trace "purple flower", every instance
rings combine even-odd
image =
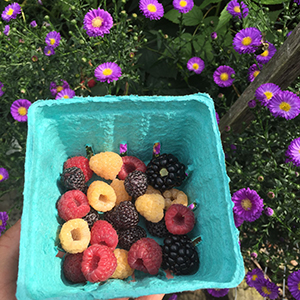
[[[257,258],[258,254],[255,252],[253,252],[249,255],[253,258]]]
[[[286,35],[286,37],[289,37],[291,35],[292,31],[289,31]],[[300,2],[300,0],[299,0],[299,4]]]
[[[173,5],[175,10],[177,10],[181,13],[186,13],[193,9],[194,4],[193,0],[173,0]]]
[[[236,34],[233,40],[233,46],[236,51],[240,54],[249,53],[253,53],[256,51],[257,47],[261,45],[261,41],[262,37],[261,33],[257,28],[253,27],[249,27],[241,30]]]
[[[277,85],[273,83],[267,83],[260,85],[255,92],[255,96],[261,103],[261,105],[266,106],[267,106],[269,102],[272,98],[275,95],[279,92],[281,91],[280,87]]]
[[[156,0],[140,0],[139,4],[139,8],[142,13],[143,13],[145,17],[150,19],[151,20],[158,20],[162,18],[164,14],[164,10],[163,5]]]
[[[300,270],[297,270],[290,274],[287,279],[287,285],[290,292],[295,299],[298,300],[300,299],[300,288],[299,290],[300,282]]]
[[[55,48],[60,45],[59,44],[61,39],[61,37],[60,33],[55,31],[52,31],[48,33],[45,39],[46,44],[51,47],[54,48]]]
[[[7,212],[0,212],[0,235],[1,237],[1,233],[5,230],[7,224],[8,216]]]
[[[37,24],[35,20],[31,22],[30,25],[30,26],[34,28],[35,27],[37,27]]]
[[[197,74],[200,74],[203,70],[205,66],[205,64],[203,60],[201,58],[197,57],[191,57],[187,63],[187,66],[188,70],[193,71]]]
[[[257,55],[256,54],[256,59],[258,63],[262,64],[266,64],[273,56],[276,52],[277,51],[275,46],[272,43],[268,42],[267,43],[269,44],[269,48],[262,53],[263,54]]]
[[[251,99],[253,100],[248,101],[248,107],[251,108],[255,108],[256,107],[256,103],[255,99]]]
[[[229,290],[228,288],[223,288],[225,289],[207,289],[207,292],[214,297],[222,297],[228,294]]]
[[[1,15],[2,19],[7,22],[11,20],[12,19],[16,19],[17,15],[21,13],[21,7],[18,3],[14,2],[14,3],[8,5],[4,10]]]
[[[67,81],[61,79],[61,80],[63,83],[62,85],[58,85],[54,82],[51,82],[50,85],[50,91],[53,97],[54,97],[60,92],[65,89],[70,88],[69,83],[68,85]]]
[[[41,0],[38,0],[38,2],[40,5],[44,5],[43,4]]]
[[[12,115],[14,119],[20,122],[26,122],[27,120],[27,115],[29,106],[30,108],[31,103],[29,100],[25,99],[18,99],[12,103],[10,110]]]
[[[287,91],[281,91],[275,94],[269,102],[268,107],[271,113],[274,117],[282,117],[288,120],[292,119],[298,116],[300,112],[300,100],[298,96],[294,93],[286,90]]]
[[[2,92],[2,89],[4,86],[2,82],[0,82],[0,97],[3,96],[4,92],[3,90]]]
[[[233,214],[234,216],[234,221],[235,225],[237,228],[241,226],[243,224],[244,220],[244,219],[239,216],[239,215],[235,213]]]
[[[255,286],[258,279],[264,279],[264,274],[262,270],[258,268],[256,268],[251,271],[248,271],[246,275],[246,282],[250,287],[254,287]]]
[[[220,118],[218,113],[216,111],[216,116],[217,124],[219,124]]]
[[[113,19],[111,15],[106,11],[102,9],[98,8],[99,9],[93,9],[88,12],[84,17],[83,24],[84,24],[83,28],[85,29],[88,36],[93,37],[101,36],[102,38],[105,34],[109,34],[111,29],[113,25]]]
[[[45,46],[44,50],[44,54],[47,56],[50,56],[55,54],[54,48],[50,46]]]
[[[4,168],[0,168],[0,182],[7,180],[9,177],[9,175],[8,171]]]
[[[235,78],[234,79],[235,72],[231,67],[224,65],[223,66],[219,66],[214,73],[213,76],[214,81],[218,86],[223,87],[227,87],[231,86]]]
[[[262,67],[262,65],[256,66],[258,65],[254,64],[253,65],[252,64],[248,70],[248,80],[251,82],[259,75],[260,71],[260,70]]]
[[[247,6],[247,4],[246,6],[242,0],[241,2],[241,6],[240,4],[237,0],[233,0],[229,2],[227,6],[227,10],[233,17],[237,16],[239,19],[244,18],[248,15],[249,10]]]
[[[264,209],[264,213],[268,216],[272,216],[274,214],[274,210],[272,209],[273,208],[267,207]]]
[[[60,99],[66,99],[73,98],[75,95],[75,91],[71,90],[73,89],[67,88],[65,89],[64,89],[57,94],[55,99],[57,100]]]
[[[127,151],[127,144],[120,144],[120,154],[128,152]]]
[[[267,194],[267,196],[271,199],[275,198],[275,193],[271,191],[270,190]]]
[[[121,68],[115,63],[113,62],[107,62],[98,66],[95,70],[94,74],[97,80],[101,82],[105,82],[107,81],[109,83],[115,80],[118,80],[119,78],[122,74]]]
[[[217,33],[216,32],[212,32],[211,34],[211,38],[214,40],[217,39]]]
[[[161,144],[159,142],[155,142],[157,143],[154,143],[153,148],[153,154],[155,155],[159,155],[160,154]]]
[[[294,0],[294,3],[298,3],[296,4],[300,5],[300,0]],[[298,300],[298,299],[297,298],[297,300]]]
[[[232,195],[232,200],[235,204],[233,210],[237,215],[245,220],[245,221],[252,222],[259,218],[260,217],[263,210],[263,200],[258,194],[255,190],[251,190],[250,188],[244,188],[239,190]]]
[[[266,297],[267,297],[270,299],[276,299],[278,296],[279,291],[279,287],[268,279],[262,278],[264,279],[259,278],[255,283],[255,286],[254,286],[261,296]]]
[[[9,35],[10,27],[9,25],[5,25],[5,27],[3,32],[7,37]]]
[[[285,154],[288,158],[287,157],[286,162],[292,162],[294,166],[300,167],[300,136],[292,141],[288,147],[288,148]]]

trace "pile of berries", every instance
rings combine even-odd
[[[95,282],[102,282],[111,278],[120,279],[125,279],[132,275],[137,270],[154,275],[158,273],[160,268],[170,271],[176,275],[187,275],[196,273],[199,268],[199,259],[197,251],[187,234],[194,228],[195,218],[193,211],[188,206],[188,197],[184,192],[177,190],[185,178],[185,167],[173,154],[164,154],[154,157],[147,165],[135,156],[122,156],[113,152],[101,152],[92,156],[88,159],[83,156],[76,156],[66,160],[60,177],[63,188],[61,196],[57,203],[58,214],[61,219],[62,226],[59,234],[60,246],[66,253],[63,258],[63,273],[66,279],[74,283]],[[140,218],[145,218],[146,230],[139,225]],[[158,244],[154,237],[164,238],[163,245]]]

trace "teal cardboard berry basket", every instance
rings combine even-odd
[[[132,96],[78,97],[62,100],[41,100],[32,104],[28,113],[28,134],[26,154],[25,173],[24,203],[21,228],[19,271],[17,285],[17,296],[18,300],[49,299],[75,299],[82,300],[124,297],[135,297],[152,294],[171,293],[211,288],[227,288],[236,287],[244,278],[244,268],[238,240],[238,231],[234,224],[229,184],[213,100],[206,94],[195,94],[186,96]],[[85,155],[85,145],[92,145],[94,152],[109,151],[119,152],[120,142],[128,144],[128,155],[136,156],[146,163],[152,158],[153,143],[161,142],[161,153],[172,153],[187,166],[188,177],[181,188],[188,195],[190,203],[194,202],[198,205],[195,211],[196,224],[189,236],[193,239],[202,238],[196,247],[199,254],[200,268],[195,275],[177,276],[169,280],[162,268],[155,277],[135,270],[135,281],[131,277],[125,280],[110,279],[104,283],[69,284],[62,275],[62,258],[57,256],[58,250],[57,236],[59,232],[58,215],[55,205],[61,194],[57,183],[64,161],[70,156]]]

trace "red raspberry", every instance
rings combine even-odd
[[[86,279],[91,282],[98,282],[105,281],[111,277],[116,269],[117,265],[117,260],[112,250],[108,247],[104,245],[94,244],[87,248],[83,253],[83,257],[81,265],[81,269]]]
[[[132,156],[123,156],[122,158],[123,164],[121,169],[119,173],[118,174],[118,178],[121,180],[125,180],[128,174],[136,170],[141,171],[144,173],[146,172],[146,165],[141,160],[136,157]]]
[[[59,216],[64,220],[67,221],[72,219],[81,218],[85,217],[89,212],[90,210],[90,206],[87,197],[84,193],[79,190],[70,190],[63,194],[57,203],[57,208]]]
[[[186,234],[192,230],[195,224],[195,217],[193,211],[189,208],[181,204],[174,204],[170,206],[170,208],[166,211],[165,216],[165,223],[167,228],[169,232],[175,235],[181,235]]]
[[[95,86],[96,85],[96,81],[93,79],[89,79],[91,80],[88,80],[87,84],[89,88],[91,88]]]
[[[63,262],[63,272],[67,280],[68,280],[74,283],[81,283],[86,282],[86,280],[81,270],[81,265],[83,254],[84,253],[79,253],[75,254],[67,254]]]
[[[132,245],[128,253],[128,262],[131,268],[133,268],[143,272],[148,273],[155,276],[158,272],[162,262],[162,251],[160,246],[154,239],[145,237],[139,240]]]
[[[93,172],[90,168],[89,165],[89,161],[86,157],[82,156],[76,156],[68,159],[65,162],[63,166],[63,169],[66,169],[72,167],[77,167],[81,169],[84,174],[85,178],[85,182],[86,182],[90,180],[93,174]]]
[[[91,238],[90,243],[91,245],[96,244],[104,245],[108,247],[113,251],[116,247],[118,243],[118,236],[116,231],[110,223],[104,220],[99,220],[94,223],[94,224],[91,230]]]

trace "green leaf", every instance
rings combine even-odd
[[[183,14],[183,25],[188,26],[195,26],[200,24],[202,20],[203,16],[203,14],[201,10],[198,6],[194,6],[192,10],[189,12],[185,14]],[[164,16],[164,18],[165,18],[172,22],[176,24],[179,24],[180,15],[181,15],[177,10],[173,9],[169,10]]]
[[[222,1],[223,0],[204,0],[202,4],[200,5],[200,9],[202,9],[209,5],[209,4],[214,3],[218,3]]]
[[[254,2],[256,2],[260,4],[273,5],[278,4],[282,4],[283,1],[281,0],[254,0]]]
[[[229,14],[226,8],[228,7],[226,6],[221,13],[220,16],[218,24],[216,28],[216,31],[220,30],[223,27],[228,23],[232,16]]]
[[[179,24],[179,20],[180,14],[177,10],[173,9],[171,9],[171,10],[164,14],[164,18],[165,18],[172,22],[176,24]]]

